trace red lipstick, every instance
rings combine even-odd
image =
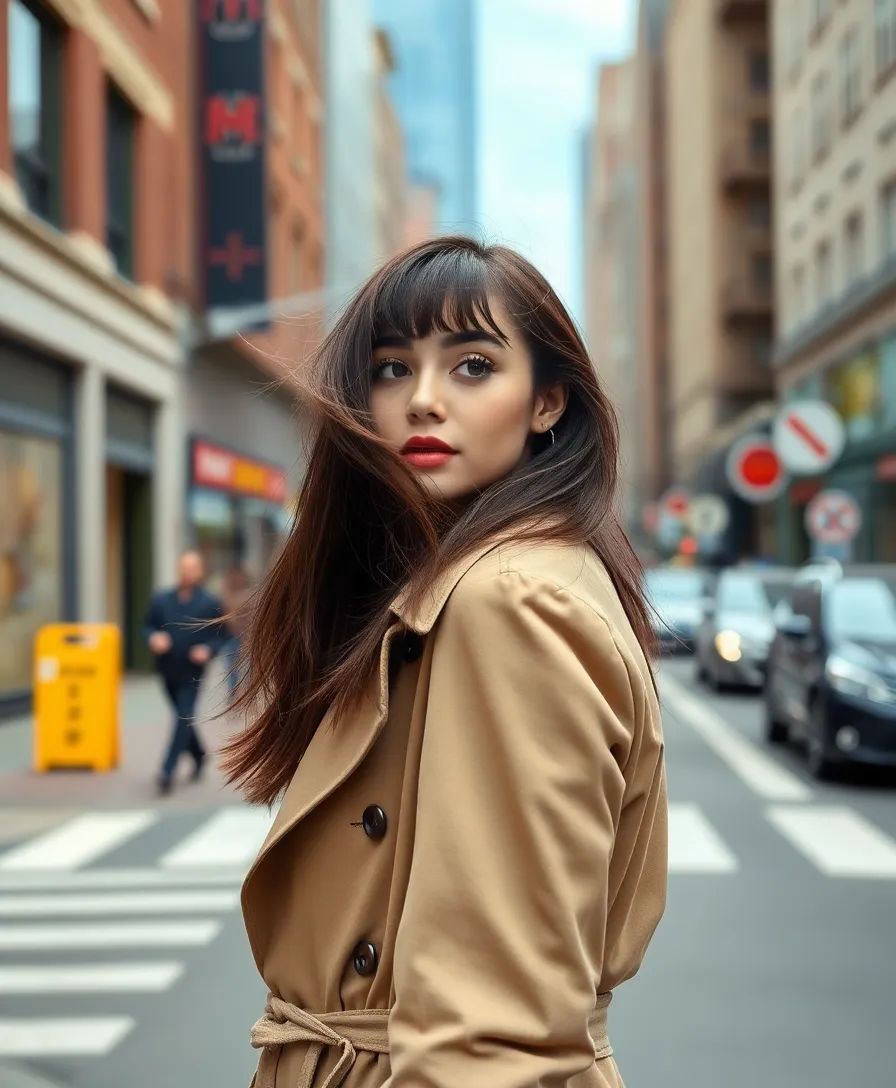
[[[407,463],[419,468],[432,468],[439,467],[447,463],[457,452],[454,448],[437,438],[424,436],[413,436],[405,444],[400,452]]]

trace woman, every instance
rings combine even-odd
[[[444,237],[393,259],[361,289],[325,341],[311,379],[320,421],[294,528],[258,602],[242,704],[255,709],[252,724],[228,745],[226,769],[252,802],[283,803],[243,889],[243,908],[252,950],[272,996],[251,1038],[261,1052],[255,1088],[500,1088],[621,1086],[607,1035],[606,1010],[614,987],[635,973],[664,908],[666,879],[666,795],[660,720],[648,656],[650,631],[636,559],[612,512],[617,472],[616,422],[573,324],[549,285],[527,261],[507,249]]]

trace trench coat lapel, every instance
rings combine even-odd
[[[451,593],[461,578],[476,562],[501,542],[493,541],[477,549],[446,569],[416,608],[410,608],[407,593],[400,593],[390,608],[400,621],[389,628],[381,648],[379,672],[373,678],[367,693],[353,714],[350,722],[335,724],[330,711],[325,715],[301,761],[285,794],[274,822],[245,880],[246,885],[268,853],[299,823],[348,779],[371,749],[387,720],[389,707],[389,663],[392,640],[406,627],[422,635],[429,632]]]

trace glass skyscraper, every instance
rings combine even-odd
[[[390,89],[404,129],[411,182],[436,188],[439,195],[439,226],[442,231],[472,231],[476,221],[476,103],[475,0],[373,0],[373,20],[387,32],[395,55],[396,69],[391,78]]]

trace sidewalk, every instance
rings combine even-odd
[[[134,675],[124,679],[121,697],[121,730],[122,756],[119,768],[113,772],[65,771],[37,774],[31,770],[32,722],[30,715],[0,723],[0,806],[26,806],[45,810],[143,806],[151,804],[174,812],[240,802],[239,794],[225,784],[217,765],[216,753],[225,739],[239,728],[239,722],[231,716],[218,717],[227,699],[223,666],[213,663],[199,698],[198,715],[199,729],[209,755],[201,783],[189,783],[190,761],[185,756],[175,779],[175,787],[168,797],[159,797],[154,787],[171,728],[171,712],[162,693],[160,681],[154,676]],[[59,813],[46,812],[47,823],[57,822]],[[43,819],[40,810],[30,814],[39,825]],[[0,841],[4,823],[4,812],[0,808]]]

